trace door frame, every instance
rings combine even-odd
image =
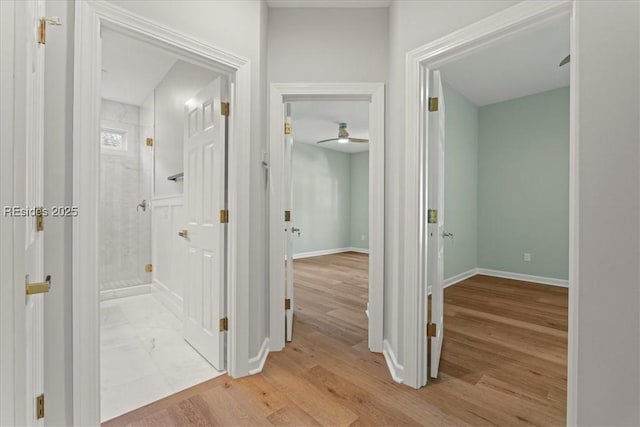
[[[281,351],[285,345],[285,270],[283,261],[285,257],[284,184],[284,171],[283,126],[285,118],[283,103],[291,101],[312,101],[325,100],[348,101],[369,101],[369,127],[370,139],[377,142],[370,145],[369,176],[369,295],[368,313],[369,317],[368,337],[369,349],[374,352],[382,352],[383,348],[384,255],[384,189],[385,129],[384,124],[385,92],[384,83],[272,83],[270,88],[269,153],[269,300],[269,315],[270,351]]]
[[[569,173],[570,177],[569,202],[570,206],[569,221],[569,288],[568,377],[567,424],[572,425],[576,423],[577,367],[577,350],[578,254],[578,206],[578,131],[577,124],[578,94],[577,43],[577,35],[575,23],[575,1],[571,0],[556,1],[523,2],[432,42],[406,53],[406,82],[405,105],[406,110],[405,137],[405,195],[404,216],[405,230],[415,230],[423,226],[425,213],[417,196],[428,178],[427,166],[420,157],[428,134],[428,119],[423,100],[429,97],[429,71],[457,58],[548,20],[564,16],[571,18],[571,53],[573,57],[570,63],[570,154]],[[404,236],[404,265],[406,289],[403,300],[405,333],[404,345],[406,382],[417,388],[426,384],[427,360],[425,327],[425,271],[420,268],[425,241],[420,239],[418,235],[406,232]]]
[[[247,269],[242,265],[249,257],[249,213],[240,209],[250,203],[249,178],[245,171],[250,170],[250,60],[217,48],[107,2],[83,1],[75,3],[73,133],[73,204],[78,207],[80,213],[73,221],[72,255],[73,393],[73,423],[79,425],[96,425],[100,423],[100,377],[98,250],[99,152],[101,61],[101,28],[106,27],[146,41],[178,55],[188,61],[226,74],[230,78],[229,157],[228,205],[229,215],[227,250],[227,301],[229,324],[227,339],[227,373],[236,378],[249,373],[249,343],[242,339],[248,329],[249,319],[248,307],[249,281]]]
[[[0,338],[2,344],[0,348],[0,425],[16,425],[25,423],[26,407],[24,384],[24,336],[20,331],[20,325],[24,325],[24,309],[20,312],[19,307],[21,303],[24,307],[24,294],[18,292],[17,261],[14,248],[24,248],[24,242],[14,241],[14,238],[20,238],[22,227],[19,227],[19,219],[1,214],[0,219],[0,282]],[[16,116],[20,110],[14,107],[19,100],[14,96],[16,87],[22,87],[14,79],[15,62],[14,58],[15,46],[15,16],[16,6],[15,1],[1,1],[0,6],[0,51],[2,59],[0,66],[0,112],[3,119],[0,131],[0,183],[0,205],[5,206],[14,206],[14,177],[19,171],[14,169],[14,154],[16,150],[14,120],[20,120]],[[20,73],[15,73],[15,78],[23,80]]]

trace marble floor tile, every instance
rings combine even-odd
[[[151,294],[101,301],[101,419],[105,421],[222,374],[211,366],[208,362],[182,338],[182,321],[166,308]]]
[[[167,383],[163,377],[159,375],[148,375],[129,382],[109,387],[101,387],[101,415],[102,421],[105,421],[133,410],[141,407],[170,395],[174,393],[173,389]]]

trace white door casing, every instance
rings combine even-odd
[[[429,258],[430,272],[428,272],[431,294],[430,322],[435,325],[435,335],[430,338],[431,360],[429,374],[430,378],[437,378],[442,348],[443,336],[444,289],[443,285],[444,237],[444,161],[445,139],[445,102],[440,71],[436,70],[433,74],[432,96],[438,99],[437,111],[430,112],[429,118],[430,122],[428,143],[429,157],[429,201],[430,209],[437,210],[437,222],[428,224]]]
[[[100,126],[101,48],[100,33],[105,28],[130,34],[160,49],[169,51],[188,61],[227,75],[230,81],[230,102],[228,159],[231,166],[228,170],[228,196],[229,222],[227,226],[228,240],[228,313],[227,370],[232,377],[240,377],[251,373],[252,366],[249,344],[244,331],[248,330],[250,324],[249,291],[249,269],[244,268],[244,260],[250,259],[249,211],[250,201],[250,178],[247,171],[251,170],[250,144],[252,132],[251,97],[251,64],[247,58],[216,47],[212,44],[123,8],[112,2],[81,1],[75,3],[74,25],[73,122],[73,176],[82,178],[73,181],[73,204],[82,213],[74,218],[72,237],[72,273],[73,385],[73,424],[78,425],[96,425],[100,423],[99,338],[99,290],[85,284],[97,282],[98,248],[99,145],[86,143],[98,138]]]
[[[284,192],[285,196],[284,201],[285,211],[290,212],[290,217],[288,221],[284,230],[286,243],[285,276],[285,307],[286,341],[290,342],[292,340],[294,307],[294,271],[293,248],[293,241],[295,218],[295,212],[293,212],[292,159],[293,140],[292,133],[290,112],[291,104],[289,103],[285,105],[286,110],[285,125],[284,129],[289,129],[285,131],[283,140],[284,146]]]
[[[184,338],[218,370],[225,370],[225,342],[226,332],[221,331],[220,320],[226,316],[226,223],[221,222],[221,211],[226,210],[226,117],[222,115],[221,108],[222,97],[226,92],[226,80],[222,77],[218,77],[185,104],[184,165],[185,169],[184,182],[186,222],[185,230],[176,230],[187,240],[187,263],[184,293]]]
[[[282,260],[287,257],[288,241],[293,233],[282,234],[283,230],[294,224],[296,213],[292,212],[291,224],[285,222],[283,212],[289,201],[289,193],[285,189],[285,173],[290,164],[286,163],[283,140],[283,125],[287,115],[283,105],[292,101],[328,100],[361,101],[369,101],[370,162],[369,175],[369,235],[370,239],[369,260],[369,334],[368,339],[369,349],[374,352],[383,352],[384,249],[384,154],[385,150],[384,127],[384,83],[272,83],[270,92],[269,169],[269,320],[269,343],[271,351],[278,351],[283,349],[287,340],[286,311],[284,302],[288,295],[286,287],[288,273]]]
[[[425,347],[424,315],[426,302],[424,281],[420,280],[427,259],[419,253],[420,241],[425,235],[413,232],[426,224],[426,214],[415,195],[424,194],[421,153],[429,126],[428,113],[424,112],[426,97],[432,96],[425,82],[432,71],[461,56],[484,48],[491,43],[496,43],[528,27],[542,23],[551,18],[563,16],[574,16],[576,2],[572,0],[521,2],[459,30],[416,48],[406,54],[406,78],[404,112],[406,117],[405,136],[404,213],[403,219],[405,230],[403,236],[405,241],[404,280],[406,284],[403,301],[404,343],[400,346],[404,356],[404,382],[416,388],[426,385],[427,353],[422,351],[414,351]],[[571,155],[570,178],[570,253],[569,285],[571,290],[569,301],[569,359],[567,419],[575,425],[577,379],[575,356],[577,337],[576,317],[578,252],[577,237],[578,209],[576,183],[578,179],[576,125],[577,110],[572,102],[571,112],[570,151]],[[570,65],[572,87],[577,80],[578,74],[575,60]],[[575,50],[576,36],[576,26],[571,27],[572,50]],[[572,101],[577,99],[577,91],[572,91]]]

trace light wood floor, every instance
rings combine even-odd
[[[445,290],[445,337],[440,377],[425,388],[415,390],[392,381],[382,356],[368,352],[365,309],[367,297],[367,255],[348,253],[299,260],[295,261],[296,283],[296,305],[293,342],[282,352],[270,354],[261,374],[237,380],[222,376],[105,423],[109,426],[287,425],[291,426],[432,425],[565,425],[566,400],[567,289],[477,275]]]

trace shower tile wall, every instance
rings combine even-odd
[[[151,211],[148,205],[150,198],[150,190],[144,191],[144,183],[151,180],[151,161],[141,161],[150,150],[145,143],[146,135],[140,135],[140,109],[136,106],[102,100],[102,128],[126,132],[126,150],[107,149],[101,146],[100,215],[100,249],[99,278],[101,291],[105,291],[149,283],[151,279],[150,274],[145,272],[145,264],[151,262],[150,248],[151,244],[150,231]],[[147,202],[147,209],[137,208],[144,198]],[[149,176],[143,181],[141,176]]]

